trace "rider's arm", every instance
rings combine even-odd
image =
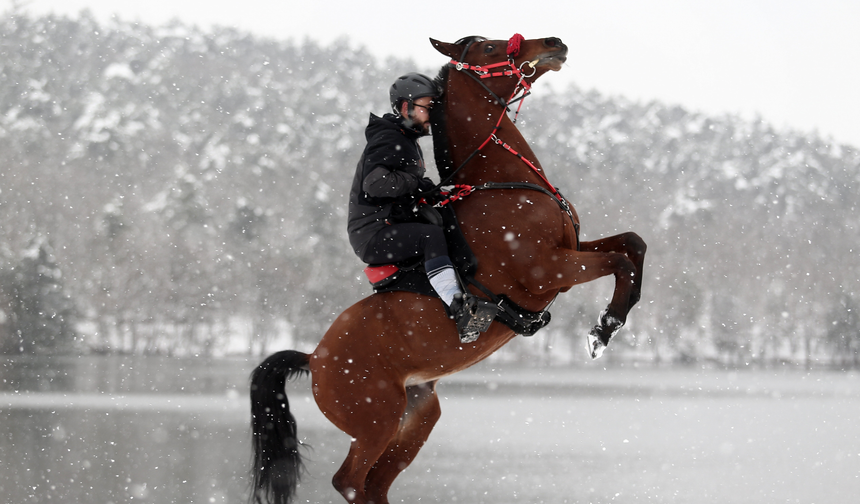
[[[362,185],[362,190],[372,197],[385,197],[394,198],[415,193],[419,184],[419,177],[411,173],[401,170],[393,170],[385,166],[377,165],[365,178]]]
[[[379,198],[395,198],[413,194],[417,191],[420,179],[424,174],[423,164],[420,158],[421,154],[416,145],[397,132],[387,132],[374,138],[368,145],[365,158],[366,174],[362,182],[362,190],[369,196]]]

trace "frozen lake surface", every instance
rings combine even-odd
[[[485,364],[445,380],[439,387],[443,416],[417,460],[400,476],[391,492],[392,502],[543,503],[854,503],[860,492],[860,375],[826,372],[633,368],[629,367],[525,368]],[[0,503],[101,503],[116,502],[193,503],[244,502],[250,452],[246,377],[258,360],[230,360],[90,357],[53,360],[5,360],[0,375]],[[299,425],[299,434],[308,445],[308,472],[299,489],[299,502],[342,504],[328,482],[347,451],[349,439],[326,422],[309,395],[309,379],[290,385],[291,404]]]

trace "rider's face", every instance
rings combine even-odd
[[[422,97],[415,99],[412,103],[412,113],[408,114],[408,103],[403,103],[401,112],[404,117],[408,117],[412,122],[416,129],[420,129],[429,134],[430,126],[429,106],[431,108],[432,101],[432,97]]]

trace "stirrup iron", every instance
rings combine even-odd
[[[477,340],[480,334],[486,331],[498,313],[500,309],[497,305],[489,301],[479,298],[467,293],[461,296],[462,304],[455,315],[459,335],[461,343],[471,343]]]

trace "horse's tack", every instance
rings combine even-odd
[[[497,133],[510,104],[520,101],[514,120],[515,122],[525,97],[529,95],[531,86],[525,79],[532,76],[536,71],[535,67],[539,59],[523,62],[518,69],[512,56],[506,61],[484,66],[471,65],[462,61],[452,60],[448,65],[460,71],[471,70],[481,77],[469,73],[465,74],[476,79],[486,91],[492,95],[503,107],[500,117],[487,139],[455,170],[444,180],[438,184],[437,188],[444,186],[479,152],[492,141],[520,159],[548,186],[552,196],[554,196],[573,222],[573,215],[568,202],[536,166],[509,145],[498,138]],[[509,99],[505,101],[500,98],[479,79],[496,76],[516,76],[518,81]],[[501,72],[490,73],[488,70],[508,65],[511,69]],[[527,65],[534,70],[531,75],[522,74],[522,68]],[[468,44],[460,60],[464,59],[470,45]],[[514,101],[514,98],[521,90],[525,93]],[[542,190],[540,186],[521,187]],[[458,198],[463,197],[469,194],[460,194]],[[574,226],[578,231],[578,227],[574,221]],[[510,40],[515,40],[515,36]]]
[[[568,216],[573,224],[576,242],[576,250],[579,250],[579,226],[575,219],[569,203],[537,167],[508,144],[498,138],[497,134],[510,104],[520,101],[514,120],[515,122],[525,97],[529,95],[531,86],[525,79],[534,75],[539,58],[524,62],[518,68],[513,58],[518,51],[518,43],[515,52],[511,50],[511,42],[508,47],[509,60],[484,66],[474,65],[463,62],[470,46],[471,42],[466,47],[459,61],[451,60],[448,65],[461,72],[470,70],[476,73],[466,73],[480,84],[503,108],[499,118],[488,138],[455,170],[435,187],[439,189],[447,183],[476,155],[491,141],[517,157],[525,164],[548,186],[549,190],[536,184],[520,182],[514,183],[504,183],[488,182],[479,186],[461,185],[454,185],[447,198],[434,206],[441,207],[472,194],[475,190],[498,189],[523,189],[541,191],[553,198]],[[529,320],[523,327],[523,309],[508,299],[495,294],[479,282],[471,275],[465,280],[478,288],[501,308],[497,316],[500,321],[519,334],[530,336],[550,322],[548,307],[536,313],[537,317]],[[480,80],[500,76],[516,76],[518,81],[510,97],[507,101],[501,99]],[[526,65],[534,71],[528,75],[523,74],[522,70]],[[507,65],[509,69],[499,72],[490,71]],[[525,92],[518,98],[514,99],[521,91]],[[515,41],[516,35],[510,40]]]
[[[525,97],[529,95],[531,86],[525,79],[534,75],[539,58],[523,62],[518,69],[513,58],[520,48],[516,42],[517,34],[509,40],[508,51],[509,59],[506,61],[483,66],[469,64],[462,61],[471,45],[471,41],[466,47],[459,61],[451,60],[448,65],[461,72],[468,70],[474,71],[479,77],[467,72],[466,74],[473,78],[503,106],[503,110],[494,128],[486,140],[456,169],[435,187],[439,189],[444,186],[491,141],[518,157],[525,164],[548,186],[549,190],[535,184],[525,183],[510,184],[489,182],[479,186],[455,185],[457,192],[435,206],[442,206],[469,195],[476,190],[489,189],[530,189],[546,193],[554,198],[573,223],[576,236],[576,249],[579,250],[579,225],[575,220],[569,203],[539,169],[533,163],[502,140],[498,138],[497,133],[510,104],[520,101],[514,120],[515,122]],[[518,82],[507,102],[501,99],[479,79],[498,76],[518,76]],[[489,70],[508,65],[510,70],[492,73]],[[522,73],[523,66],[528,66],[534,70],[529,76]],[[514,98],[521,90],[525,93],[514,101]],[[512,46],[515,46],[516,52],[512,51]]]

